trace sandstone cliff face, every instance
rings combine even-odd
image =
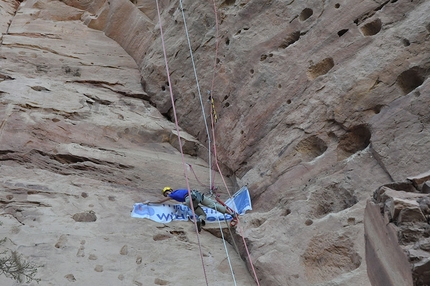
[[[366,260],[368,267],[369,278],[373,285],[412,285],[423,286],[429,284],[430,278],[428,274],[429,264],[429,250],[428,245],[429,229],[429,207],[430,199],[429,195],[430,171],[400,182],[392,183],[382,186],[375,191],[372,199],[367,203],[365,214]]]
[[[159,1],[162,24],[158,20],[155,2],[114,0],[106,1],[25,1],[21,3],[2,0],[1,5],[0,90],[2,114],[1,133],[2,235],[9,237],[23,254],[41,264],[40,277],[49,285],[85,284],[140,285],[189,285],[190,278],[197,285],[205,284],[196,238],[190,225],[177,223],[162,227],[153,222],[129,219],[129,211],[134,201],[157,198],[162,186],[183,187],[185,182],[181,155],[178,150],[170,90],[172,88],[187,161],[194,166],[198,178],[208,178],[208,141],[199,99],[201,94],[207,118],[211,111],[208,90],[213,99],[218,120],[215,129],[217,158],[231,190],[247,183],[255,209],[241,219],[237,232],[246,240],[260,285],[370,285],[367,270],[363,221],[366,202],[379,186],[427,171],[429,167],[425,155],[429,147],[430,2],[426,1],[223,1],[209,2],[189,1],[183,2],[185,21],[178,1]],[[221,241],[205,232],[200,235],[209,284],[225,285],[233,283]],[[237,256],[233,256],[236,278],[239,285],[252,285],[252,277]],[[171,80],[167,79],[159,28],[163,30]],[[187,25],[199,86],[198,90],[183,24]],[[221,178],[217,175],[214,182],[227,197]],[[194,188],[202,188],[190,172],[186,171]],[[84,222],[73,218],[95,217],[96,221]]]

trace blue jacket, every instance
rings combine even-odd
[[[185,199],[188,195],[188,189],[178,189],[170,193],[169,196],[169,197],[179,202],[185,202]]]

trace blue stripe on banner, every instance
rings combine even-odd
[[[161,204],[163,205],[135,203],[130,217],[137,218],[146,218],[161,223],[167,223],[174,220],[181,221],[187,220],[192,217],[192,212],[188,207],[182,204]],[[224,203],[242,216],[248,210],[252,210],[251,200],[248,189],[245,185],[229,199]],[[207,222],[215,222],[233,219],[229,214],[224,217],[224,215],[213,209],[202,206],[202,208],[205,212],[207,216]]]

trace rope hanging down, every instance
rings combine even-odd
[[[201,106],[202,110],[202,114],[204,121],[206,129],[208,140],[208,148],[209,156],[208,154],[209,160],[210,172],[210,186],[211,186],[210,190],[212,190],[213,186],[212,177],[212,160],[211,162],[212,155],[210,149],[211,151],[211,142],[209,130],[204,109],[203,102],[198,81],[197,73],[195,65],[194,60],[192,49],[187,26],[186,23],[185,15],[183,7],[182,0],[180,0],[180,5],[182,13],[186,35],[189,47],[190,55],[192,62],[195,77],[199,96]],[[224,238],[223,237],[224,246],[226,254],[230,268],[234,283],[236,286],[236,281],[234,272],[232,267],[231,262],[228,251],[228,249],[226,246]],[[222,228],[220,223],[219,224],[221,234],[222,232]],[[211,120],[212,118],[213,117],[211,113]]]
[[[225,187],[226,188],[230,198],[232,197],[221,171],[221,170],[217,161],[215,136],[214,117],[217,119],[214,106],[213,95],[214,82],[215,76],[216,64],[218,52],[218,41],[219,37],[218,32],[218,20],[216,6],[215,1],[213,1],[214,7],[214,11],[216,23],[216,54],[214,60],[214,69],[210,94],[211,98],[211,104],[212,112],[210,112],[212,131],[214,154],[214,158],[218,171],[220,174]],[[196,81],[200,102],[208,139],[209,165],[212,172],[211,139],[204,109],[203,102],[198,81],[197,72],[195,66],[193,54],[190,40],[183,7],[182,0],[180,0],[180,5],[184,22],[184,25],[188,43],[190,52],[190,57],[192,61],[193,69]],[[260,285],[248,248],[243,234],[243,230],[239,227],[245,249],[247,253],[250,265],[254,275],[255,280],[258,286]],[[211,192],[213,188],[212,176],[210,171],[210,178]],[[234,273],[232,270],[233,280],[234,278]],[[228,255],[228,250],[226,249],[227,257]]]
[[[217,117],[215,110],[213,92],[214,88],[215,76],[216,64],[217,66],[218,52],[219,26],[218,21],[217,12],[215,0],[213,0],[214,13],[215,17],[216,27],[215,44],[216,46],[215,51],[216,49],[214,61],[212,82],[211,86],[210,95],[212,112],[211,113],[211,122],[213,142],[213,151],[215,164],[230,198],[232,197],[221,171],[220,167],[217,160],[216,145],[216,141],[214,121],[216,122],[218,118]],[[239,224],[239,220],[237,220],[237,224],[236,229],[239,229],[242,239],[248,258],[254,277],[256,284],[260,286],[259,280],[254,267],[251,256],[248,249],[243,231]]]
[[[160,24],[160,29],[167,76],[168,78],[170,94],[172,102],[172,107],[174,115],[178,138],[184,169],[185,176],[189,195],[191,195],[188,178],[186,172],[186,165],[181,143],[178,123],[170,76],[168,65],[163,33],[162,29],[160,12],[159,7],[158,0],[156,0],[158,16]],[[180,5],[184,22],[185,30],[189,47],[198,92],[207,135],[209,148],[208,149],[209,154],[208,157],[209,165],[212,170],[211,138],[206,118],[196,70],[187,26],[183,7],[182,0],[180,0]],[[212,96],[213,86],[214,88],[214,82],[216,63],[217,56],[215,56],[214,73],[212,81],[212,89],[210,95],[212,113],[210,112],[211,116],[212,132],[214,140],[213,144],[215,153],[214,156],[217,168],[220,174],[224,184],[228,192],[230,198],[232,197],[227,185],[222,174],[218,163],[216,160],[216,149],[214,119],[217,120],[217,116],[215,111],[214,100]],[[192,210],[200,253],[202,265],[206,281],[206,285],[208,285],[208,281],[204,264],[200,240],[199,238],[196,217],[193,208]],[[253,270],[256,282],[259,285],[258,277],[257,277],[243,234],[241,234],[251,267]],[[218,51],[218,22],[215,1],[214,3],[214,9],[216,21],[216,28],[217,32],[216,39],[216,55]],[[209,177],[210,185],[212,191],[213,187],[212,173],[210,171]],[[236,285],[233,270],[231,269],[234,281]],[[227,255],[228,257],[228,252],[226,247]]]
[[[212,190],[213,183],[212,178],[212,165],[211,142],[211,138],[205,112],[199,83],[193,55],[191,43],[186,22],[185,14],[184,12],[182,0],[180,0],[180,6],[183,18],[186,35],[189,48],[190,56],[192,63],[195,78],[202,111],[202,116],[204,120],[208,142],[208,161],[210,168],[209,174],[210,186],[211,186],[210,190]],[[234,283],[236,286],[236,281],[233,269],[232,268],[231,261],[228,253],[228,249],[226,246],[224,238],[224,246]],[[219,222],[220,231],[222,234],[222,228]],[[211,117],[212,119],[212,114]]]
[[[209,129],[207,122],[201,93],[194,59],[192,49],[191,43],[189,35],[184,12],[182,0],[180,0],[180,6],[184,23],[184,26],[188,44],[190,53],[190,57],[192,62],[193,69],[196,82],[196,85],[199,97],[202,113],[205,125],[206,132],[208,140],[208,145],[210,148],[211,144],[211,139]],[[211,150],[212,149],[208,148],[209,155],[208,156],[208,163],[210,167],[212,163],[211,161],[212,159]],[[209,172],[209,180],[211,187],[212,185],[212,172]]]
[[[180,135],[179,128],[176,111],[170,76],[170,74],[168,66],[167,55],[164,41],[164,37],[162,28],[162,24],[159,6],[158,0],[156,0],[158,18],[160,25],[160,31],[163,51],[166,69],[167,76],[168,80],[171,99],[172,103],[172,107],[174,115],[177,134],[178,138],[179,146],[182,158],[182,162],[183,164],[185,177],[188,190],[188,194],[191,198],[191,194],[188,177],[186,173],[186,167]],[[195,228],[198,242],[201,261],[205,279],[206,285],[209,285],[208,282],[206,271],[203,258],[203,254],[199,236],[197,222],[195,213],[193,208],[191,208],[194,221]]]

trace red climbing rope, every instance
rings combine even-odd
[[[210,94],[212,103],[211,105],[212,112],[210,112],[211,116],[211,121],[213,144],[213,149],[214,161],[221,178],[230,198],[232,197],[224,178],[217,159],[216,144],[215,128],[214,123],[214,117],[215,111],[213,102],[214,98],[214,94],[213,94],[215,79],[216,68],[218,57],[218,43],[219,35],[217,11],[216,7],[215,0],[213,0],[214,11],[215,17],[216,26],[215,47],[216,45],[215,52],[214,65],[213,72],[211,88]],[[242,228],[240,227],[238,218],[237,217],[233,224],[239,229],[248,258],[251,268],[253,272],[254,278],[258,286],[260,285],[252,260],[251,256],[248,249],[244,236]]]
[[[176,128],[178,139],[180,151],[181,153],[184,170],[188,192],[189,197],[191,198],[191,192],[189,184],[188,176],[187,176],[185,160],[180,135],[179,128],[176,111],[175,107],[175,103],[173,94],[172,87],[168,65],[167,56],[164,40],[164,37],[162,28],[162,24],[159,6],[158,0],[156,0],[156,4],[157,8],[158,18],[160,25],[160,31],[163,51],[167,76],[168,80],[171,99],[172,103],[172,107],[174,115]],[[206,285],[209,285],[203,258],[203,254],[199,236],[199,234],[196,217],[193,206],[191,207],[198,242],[201,260],[203,270],[206,283]]]

